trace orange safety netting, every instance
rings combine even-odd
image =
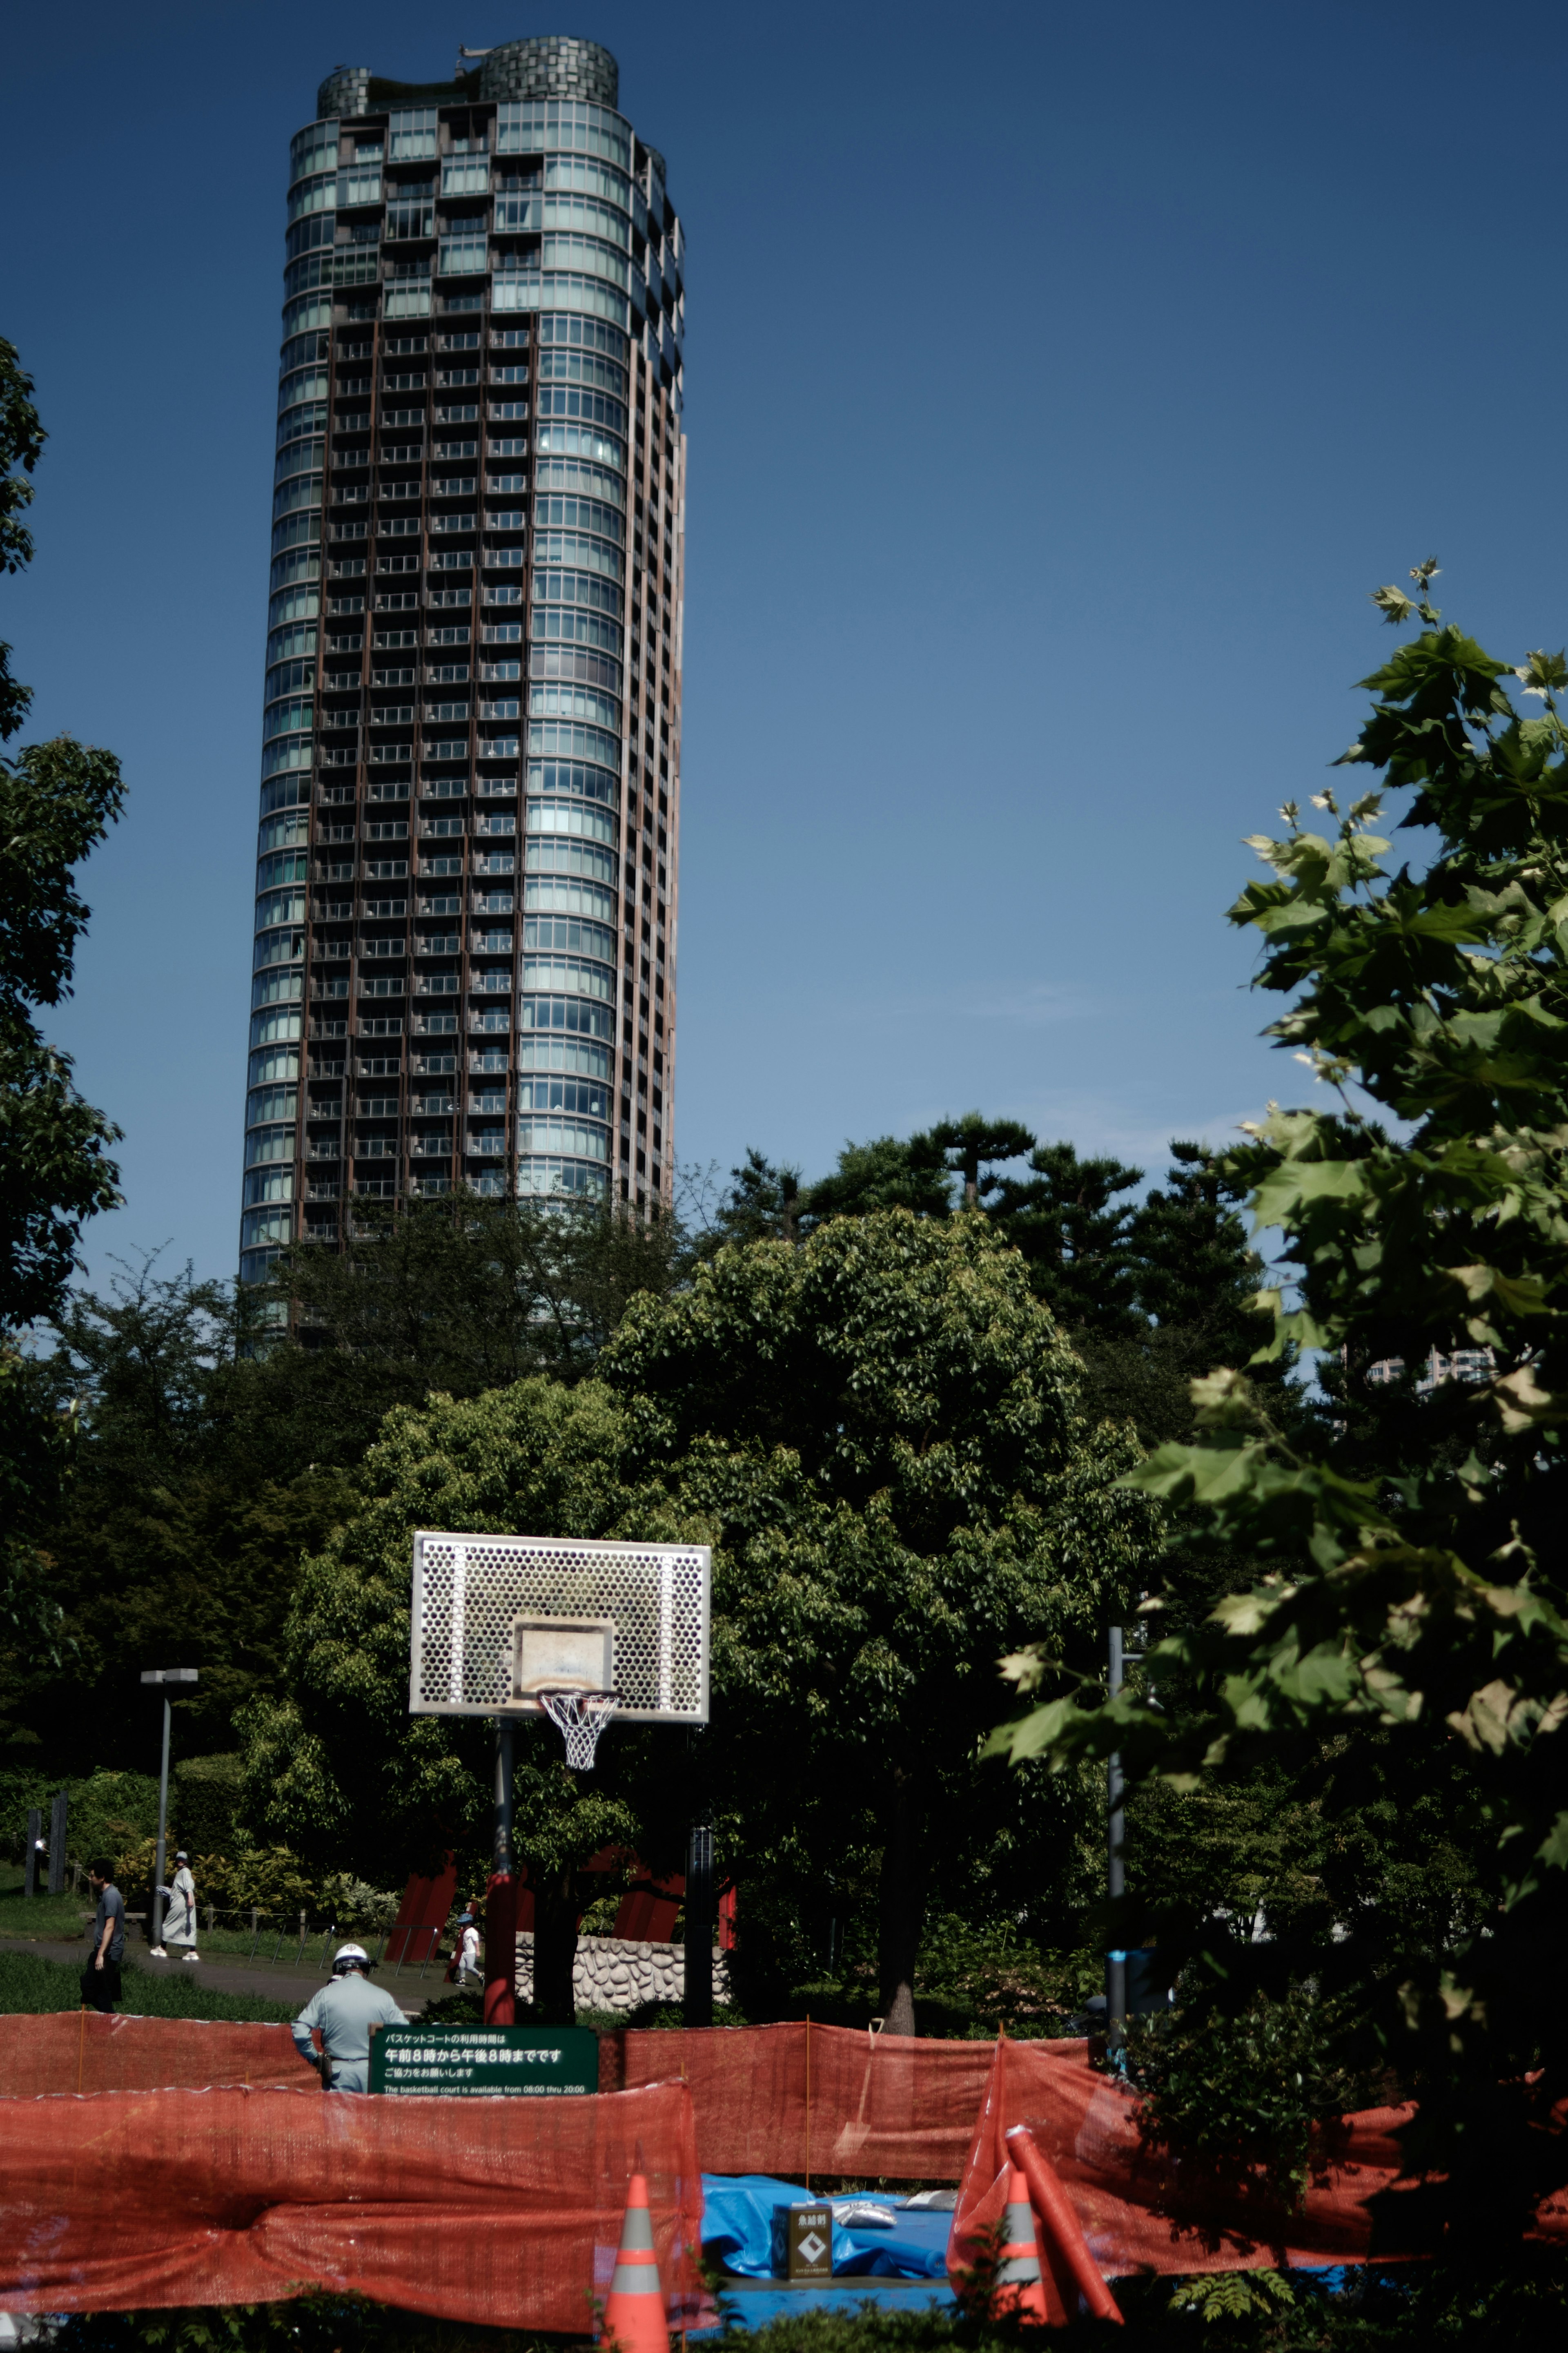
[[[643,2101],[679,2100],[685,2144],[665,2168],[664,2229],[678,2206],[698,2230],[697,2172],[963,2181],[954,2242],[958,2261],[1003,2202],[1006,2130],[1024,2123],[1062,2188],[1101,2272],[1196,2273],[1273,2262],[1277,2231],[1245,2182],[1216,2187],[1140,2140],[1135,2094],[1090,2065],[1084,2042],[972,2043],[905,2039],[801,2022],[693,2031],[621,2031],[600,2037],[600,2090],[637,2098],[551,2103],[326,2099],[284,2028],[65,2013],[0,2020],[0,2235],[14,2254],[42,2139],[36,2094],[124,2092],[126,2100],[59,2105],[48,2111],[51,2143],[58,2118],[100,2117],[94,2147],[117,2152],[80,2208],[96,2257],[101,2224],[125,2214],[132,2274],[91,2302],[198,2301],[180,2256],[149,2255],[144,2217],[162,2215],[164,2192],[143,2188],[160,2170],[204,2213],[206,2167],[249,2205],[239,2222],[216,2216],[200,2229],[231,2235],[277,2283],[275,2249],[349,2236],[390,2200],[389,2245],[417,2208],[421,2229],[496,2230],[482,2210],[469,2218],[468,2158],[511,2152],[523,2170],[513,2203],[552,2249],[553,2278],[566,2276],[568,2242],[611,2260],[630,2158],[626,2126],[572,2125],[581,2179],[570,2154],[539,2156],[568,2114],[616,2116]],[[1285,2235],[1292,2263],[1354,2262],[1370,2252],[1372,2199],[1398,2206],[1400,2109],[1351,2115],[1320,2147],[1322,2162]],[[313,2189],[272,2200],[270,2168],[318,2149],[326,2132],[363,2158],[363,2185],[331,2164],[331,2214]],[[376,2257],[357,2281],[369,2293],[461,2316],[492,2316],[463,2302],[420,2302],[425,2282]],[[261,2169],[262,2188],[212,2146],[220,2111]],[[1568,2244],[1568,2190],[1542,2205],[1537,2234]],[[230,2302],[288,2294],[289,2284],[211,2286],[199,2291]],[[535,2299],[524,2316],[529,2326],[582,2327],[582,2306],[552,2321]],[[194,2089],[305,2086],[293,2099],[216,2089],[193,2104]],[[347,2267],[310,2273],[324,2284],[354,2284]],[[397,2178],[391,2193],[379,2187],[384,2154]],[[10,2299],[25,2308],[38,2288],[16,2286]],[[166,2260],[176,2284],[152,2293]],[[591,2174],[605,2134],[604,2180]],[[121,2121],[133,2108],[151,2121],[132,2128]]]
[[[700,2160],[706,2171],[958,2181],[974,2136],[974,2120],[990,2077],[992,2044],[902,2038],[798,2021],[768,2026],[669,2031],[626,2030],[601,2036],[600,2088],[612,2091],[679,2074],[691,2089]]]
[[[469,2322],[586,2334],[610,2284],[631,2172],[647,2174],[658,2266],[666,2293],[691,2309],[701,2204],[689,2096],[678,2082],[614,2098],[382,2099],[277,2090],[152,2091],[48,2102],[0,2100],[0,2310],[68,2311],[273,2301],[308,2291],[363,2294],[400,2306]]]
[[[1131,2273],[1192,2274],[1267,2265],[1276,2262],[1279,2242],[1246,2184],[1192,2179],[1167,2152],[1146,2149],[1138,2132],[1137,2095],[1123,2084],[1091,2068],[1085,2042],[1002,2042],[994,2047],[993,2063],[955,2214],[952,2261],[964,2261],[980,2230],[1000,2215],[1005,2199],[1006,2130],[1023,2123],[1065,2189],[1096,2263],[1106,2276]],[[1373,2234],[1368,2201],[1382,2193],[1397,2201],[1400,2153],[1394,2134],[1411,2110],[1381,2108],[1349,2115],[1319,2149],[1321,2161],[1309,2185],[1302,2211],[1288,2220],[1284,2253],[1290,2264],[1330,2264],[1367,2258]],[[1568,2245],[1568,2191],[1545,2201],[1537,2213],[1537,2235]]]
[[[288,2025],[216,2022],[82,2012],[0,2016],[0,2099],[28,2098],[48,2094],[210,2087],[217,2084],[319,2089],[319,2080],[294,2046]]]
[[[795,2022],[755,2028],[675,2031],[624,2030],[601,2036],[599,2088],[621,2091],[680,2077],[691,2090],[701,2167],[714,2171],[959,2180],[993,2062],[991,2044],[918,2040]],[[0,2018],[0,2099],[61,2092],[129,2091],[235,2085],[317,2088],[316,2075],[298,2055],[286,2025],[218,2023],[77,2012]]]

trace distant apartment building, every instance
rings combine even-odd
[[[360,1197],[428,1198],[464,1185],[481,1194],[587,1198],[654,1208],[671,1192],[686,446],[681,427],[684,231],[666,193],[664,160],[619,112],[616,61],[594,42],[551,36],[504,43],[442,85],[406,85],[342,66],[321,85],[317,120],[291,141],[267,663],[241,1244],[241,1274],[256,1280],[289,1240],[339,1240]]]
[[[1447,1354],[1430,1347],[1423,1372],[1415,1378],[1414,1385],[1416,1394],[1428,1397],[1446,1383],[1476,1384],[1491,1380],[1497,1369],[1494,1351],[1489,1346],[1459,1348]],[[1406,1372],[1405,1359],[1397,1356],[1376,1360],[1366,1368],[1365,1379],[1373,1386],[1389,1386],[1402,1379]]]

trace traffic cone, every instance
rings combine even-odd
[[[601,2338],[614,2338],[623,2353],[668,2353],[669,2341],[665,2303],[658,2268],[645,2176],[639,2170],[631,2176],[616,2261],[600,2330]]]
[[[1016,2165],[1009,2165],[1006,2198],[1005,2232],[997,2275],[995,2308],[1042,2325],[1048,2317],[1037,2236],[1035,2217],[1025,2175]]]

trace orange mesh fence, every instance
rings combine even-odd
[[[700,2164],[709,2171],[958,2181],[974,2136],[974,2120],[989,2080],[993,2045],[904,2038],[800,2022],[757,2027],[667,2031],[626,2030],[601,2036],[600,2090],[614,2090],[678,2075],[690,2087]]]
[[[299,2054],[284,2024],[214,2022],[81,2012],[0,2016],[0,2099],[28,2098],[48,2094],[209,2087],[219,2084],[320,2089],[318,2078]]]
[[[645,2171],[665,2293],[695,2312],[693,2263],[702,2209],[689,2097],[679,2082],[615,2098],[476,2099],[371,2098],[275,2090],[153,2091],[38,2103],[0,2099],[0,2309],[58,2311],[266,2302],[309,2291],[354,2292],[421,2312],[470,2322],[587,2334],[611,2278],[631,2172]]]
[[[1396,2246],[1399,2149],[1394,2135],[1411,2111],[1385,2107],[1347,2116],[1321,2145],[1301,2211],[1280,2221],[1249,2183],[1195,2179],[1166,2152],[1147,2150],[1139,2136],[1136,2096],[1125,2084],[1091,2068],[1084,2042],[997,2043],[977,2127],[963,2174],[952,2242],[953,2265],[970,2260],[977,2232],[1002,2210],[998,2180],[1007,2162],[1006,2131],[1022,2123],[1061,2182],[1101,2274],[1194,2274],[1271,2264],[1283,2239],[1285,2258],[1294,2265],[1364,2260],[1372,2248],[1371,2200],[1384,2196],[1379,2241]],[[1558,2195],[1539,2209],[1537,2234],[1568,2245],[1568,2195]]]
[[[700,2165],[711,2171],[959,2180],[992,2068],[992,2044],[908,2039],[795,2022],[757,2028],[678,2031],[626,2030],[601,2036],[600,2088],[607,2092],[682,2078],[692,2094]],[[56,2093],[154,2090],[232,2085],[318,2089],[317,2077],[297,2052],[286,2025],[225,2023],[76,2012],[0,2017],[0,2100]]]
[[[1344,2118],[1321,2148],[1303,2207],[1286,2225],[1268,2213],[1254,2184],[1217,2184],[1149,2148],[1138,2133],[1135,2094],[1090,2066],[1083,2042],[1003,2042],[995,2045],[876,2036],[804,2022],[690,2032],[628,2031],[602,2035],[600,2089],[637,2094],[633,2102],[329,2101],[295,2052],[287,2028],[73,2014],[0,2018],[0,2174],[11,2250],[41,2231],[27,2201],[46,2112],[52,2144],[58,2118],[99,2117],[94,2148],[121,2150],[78,2202],[72,2215],[83,2218],[83,2256],[130,2267],[95,2303],[202,2300],[181,2266],[218,2262],[195,2242],[208,2231],[232,2235],[276,2284],[284,2249],[386,2244],[366,2274],[351,2278],[352,2262],[300,2272],[321,2284],[358,2285],[388,2300],[471,2318],[491,2317],[489,2306],[424,2300],[418,2263],[395,2252],[441,2224],[477,2232],[476,2246],[491,2246],[501,2225],[479,2207],[470,2214],[468,2163],[517,2162],[519,2189],[505,2191],[531,2238],[557,2251],[526,2265],[528,2326],[584,2328],[580,2302],[567,2311],[559,2284],[571,2272],[562,2251],[596,2248],[610,2262],[630,2162],[624,2146],[589,2195],[569,2153],[547,2152],[539,2118],[616,2113],[641,2101],[679,2101],[683,2148],[654,2205],[671,2232],[675,2210],[689,2200],[695,2238],[699,2172],[961,2181],[954,2261],[965,2260],[975,2229],[1000,2212],[1009,2127],[1025,2123],[1068,2199],[1101,2272],[1198,2273],[1274,2262],[1281,2235],[1293,2263],[1358,2261],[1371,2245],[1371,2200],[1397,2222],[1399,2159],[1395,2133],[1407,2112],[1373,2110]],[[324,2189],[274,2195],[237,2157],[214,2155],[214,2135],[308,2174],[327,2132],[363,2158],[365,2185],[345,2186],[334,2154]],[[163,2218],[162,2177],[174,2200],[217,2200],[186,2251],[167,2258],[177,2284],[153,2295],[163,2256],[147,2225]],[[1568,2191],[1542,2204],[1539,2235],[1568,2245]],[[40,2094],[125,2092],[122,2101],[59,2105],[47,2112],[17,2104]],[[621,2128],[571,2125],[578,2158],[600,2166],[595,2136]],[[224,2287],[218,2300],[255,2300],[291,2293],[289,2284]],[[279,2089],[248,2105],[242,2087],[306,2087],[292,2100]],[[17,2287],[12,2301],[37,2309],[37,2287]],[[101,2241],[101,2227],[121,2232],[124,2253]],[[390,2164],[397,2185],[384,2192],[377,2166]],[[229,2219],[223,2197],[238,2197],[241,2220]],[[132,2110],[167,2122],[132,2126]]]

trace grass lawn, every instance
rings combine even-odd
[[[124,1970],[121,2012],[151,2016],[269,2022],[285,2022],[295,2017],[300,2004],[271,2000],[263,1996],[221,1990],[185,1976],[161,1975],[130,1967]],[[79,1968],[23,1952],[0,1950],[0,2014],[33,2014],[80,2009]]]
[[[37,1894],[29,1900],[22,1893],[24,1873],[20,1866],[0,1863],[0,1938],[16,1937],[58,1939],[84,1935],[83,1915],[93,1912],[93,1897],[84,1885],[82,1892],[54,1896]]]

